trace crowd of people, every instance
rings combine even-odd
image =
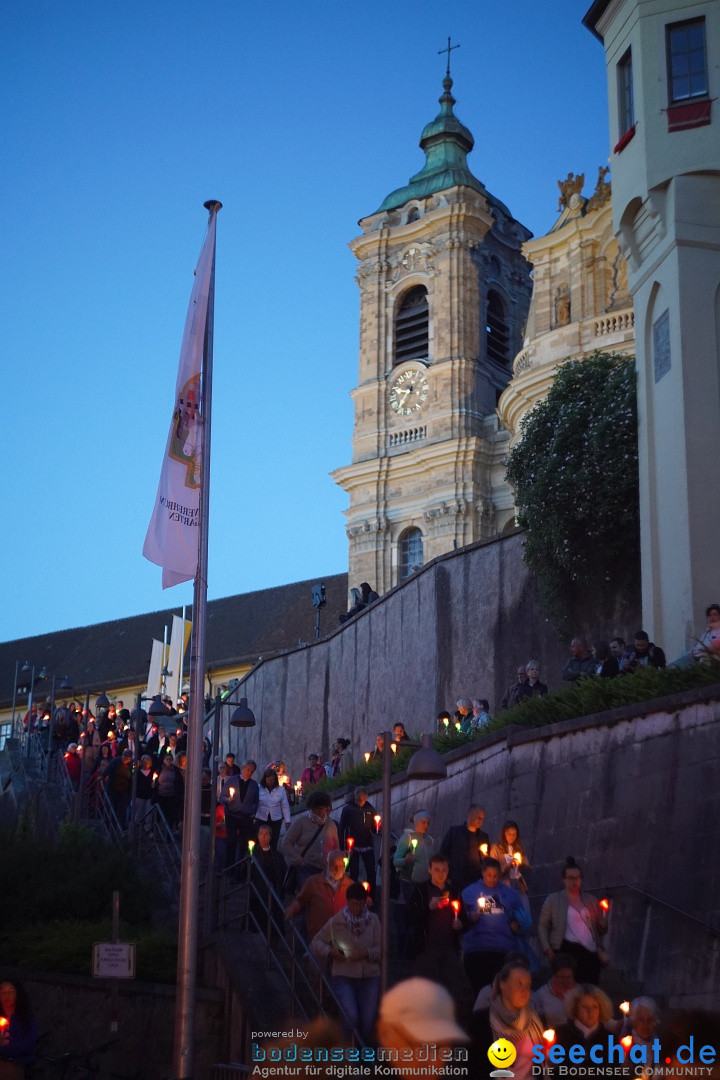
[[[560,888],[544,900],[535,928],[529,911],[527,878],[531,871],[517,821],[507,819],[491,833],[485,830],[485,808],[472,804],[462,822],[451,826],[438,844],[432,835],[431,813],[420,810],[387,852],[392,861],[392,957],[402,973],[410,970],[415,992],[430,995],[440,1010],[449,1006],[456,1035],[448,1042],[468,1046],[467,1077],[481,1077],[489,1074],[488,1047],[502,1038],[514,1048],[512,1070],[517,1080],[553,1073],[552,1047],[581,1047],[583,1053],[600,1044],[593,1063],[628,1065],[626,1075],[637,1075],[633,1047],[647,1047],[663,1034],[663,1012],[650,996],[614,1004],[601,987],[610,958],[605,948],[609,902],[584,890],[581,866],[570,856],[561,870]],[[309,950],[325,971],[342,1010],[344,1037],[349,1040],[353,1027],[369,1045],[381,1044],[383,1006],[380,1000],[380,922],[376,912],[378,859],[384,857],[384,834],[366,789],[359,787],[347,799],[335,821],[329,794],[316,790],[310,793],[304,811],[296,815],[273,856],[270,830],[249,857],[253,869],[259,857],[272,888],[276,917],[285,903],[284,918],[298,921]],[[263,933],[263,915],[256,926]]]

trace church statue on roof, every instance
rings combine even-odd
[[[381,593],[402,582],[433,558],[478,540],[489,539],[515,523],[512,494],[504,481],[503,455],[508,439],[496,416],[496,403],[511,377],[513,359],[521,349],[531,292],[530,268],[520,249],[531,234],[472,172],[467,159],[474,146],[473,135],[456,115],[449,61],[452,46],[448,40],[448,63],[439,100],[440,112],[423,128],[419,142],[426,159],[421,169],[383,199],[378,209],[359,221],[362,232],[350,245],[358,261],[357,280],[361,295],[358,386],[351,392],[355,405],[352,463],[333,472],[333,478],[351,496],[347,516],[350,584],[367,580]]]

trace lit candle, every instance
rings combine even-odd
[[[630,1004],[628,1001],[624,1001],[619,1004],[619,1009],[624,1015],[626,1017],[628,1016],[630,1009]]]
[[[354,838],[349,836],[346,840],[346,844],[347,850],[351,852],[353,846],[355,842]]]
[[[343,859],[345,866],[346,870],[347,869],[349,862],[349,858],[348,856],[344,856]]]
[[[452,900],[451,905],[456,917],[459,915],[460,906],[460,902],[457,900]]]
[[[517,852],[512,856],[515,862],[519,867],[522,863],[522,854],[518,852]]]
[[[373,819],[375,823],[376,827],[376,831],[379,832],[380,828],[381,820],[381,815],[379,814],[375,814]]]
[[[608,899],[604,898],[599,901],[600,908],[606,913],[610,911],[610,902]]]
[[[443,720],[443,724],[447,729],[448,727],[450,722],[448,717],[444,717]]]
[[[620,1039],[620,1042],[623,1047],[626,1054],[628,1053],[631,1048],[633,1044],[633,1037],[630,1033]]]
[[[455,725],[456,731],[459,733],[461,730],[461,722],[456,720]]]
[[[154,772],[152,778],[153,782],[157,781],[158,777],[158,773],[156,772]]]
[[[235,794],[235,788],[231,786],[228,790],[228,791],[230,798],[233,798]]]
[[[483,911],[485,910],[487,902],[485,896],[480,896],[477,901],[478,907]]]
[[[1,1017],[0,1018],[0,1029],[3,1029],[9,1025],[9,1019],[3,1016]]]
[[[551,1046],[555,1041],[556,1037],[556,1033],[554,1029],[547,1029],[543,1031],[543,1039],[547,1047]]]
[[[410,843],[412,848],[413,852],[415,851],[418,845],[418,841],[417,838],[412,838]]]
[[[487,843],[484,843],[479,846],[479,850],[480,852],[483,856],[487,856],[488,852],[488,847]]]
[[[361,883],[366,892],[370,892],[370,885],[369,881],[364,881]]]
[[[250,854],[252,855],[254,847],[255,847],[255,841],[251,839],[248,842],[248,846]]]
[[[370,752],[365,752],[364,755],[365,762],[368,763],[371,755]]]
[[[390,745],[392,753],[395,754],[397,753],[397,744],[393,741]]]

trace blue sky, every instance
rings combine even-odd
[[[585,171],[587,194],[609,153],[603,49],[580,23],[589,2],[523,0],[503,6],[485,0],[325,2],[73,0],[5,0],[0,17],[5,56],[0,78],[2,113],[2,362],[7,462],[0,555],[3,572],[0,641],[191,602],[191,583],[162,592],[159,570],[140,555],[167,435],[185,312],[206,222],[205,199],[223,201],[218,226],[209,590],[211,598],[343,571],[348,561],[343,512],[347,498],[327,474],[350,460],[352,424],[350,393],[357,376],[358,304],[354,258],[348,248],[362,218],[421,167],[420,130],[438,111],[447,35],[461,45],[451,56],[457,114],[475,135],[471,170],[537,235],[556,220],[558,178]]]

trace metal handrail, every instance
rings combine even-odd
[[[353,1028],[327,977],[310,950],[308,944],[291,921],[278,923],[273,913],[273,904],[283,911],[283,902],[260,866],[248,854],[232,866],[223,871],[222,910],[223,918],[219,920],[219,929],[241,919],[251,921],[258,931],[266,937],[268,960],[273,963],[290,992],[292,1016],[297,1003],[306,1021],[324,1010],[323,1001],[323,990],[332,1001],[351,1032],[354,1044],[362,1049],[366,1044],[357,1030]],[[228,919],[224,918],[225,901],[229,897],[239,893],[247,893],[255,897],[263,911],[263,926],[259,921],[249,903],[243,912]],[[231,875],[235,876],[239,871],[245,871],[246,879],[233,889],[228,889],[227,883]],[[315,1007],[308,1011],[298,993],[298,982]],[[289,975],[281,961],[278,952],[283,952],[290,965]],[[298,953],[307,960],[310,975],[303,970]],[[270,948],[270,933],[273,929],[277,937],[274,950]],[[315,976],[320,989],[319,995],[313,986],[310,974]],[[260,880],[260,885],[253,878],[255,874]],[[290,943],[285,938],[289,931]]]
[[[625,882],[607,885],[598,885],[583,891],[606,894],[611,898],[616,891],[627,890],[636,894],[644,900],[662,907],[695,923],[714,934],[720,936],[720,928],[654,895],[646,890]],[[551,894],[543,893],[528,894],[528,901],[543,901]]]
[[[118,818],[104,782],[104,777],[99,776],[85,784],[85,789],[81,794],[86,810],[84,817],[89,817],[89,810],[91,795],[95,800],[94,812],[93,817],[102,824],[110,840],[118,846],[122,846],[125,839],[125,832]]]
[[[149,855],[154,854],[164,873],[169,887],[174,891],[179,887],[181,873],[181,851],[174,833],[159,805],[153,805],[149,811],[135,822],[138,839],[138,854],[140,859],[145,858]]]

